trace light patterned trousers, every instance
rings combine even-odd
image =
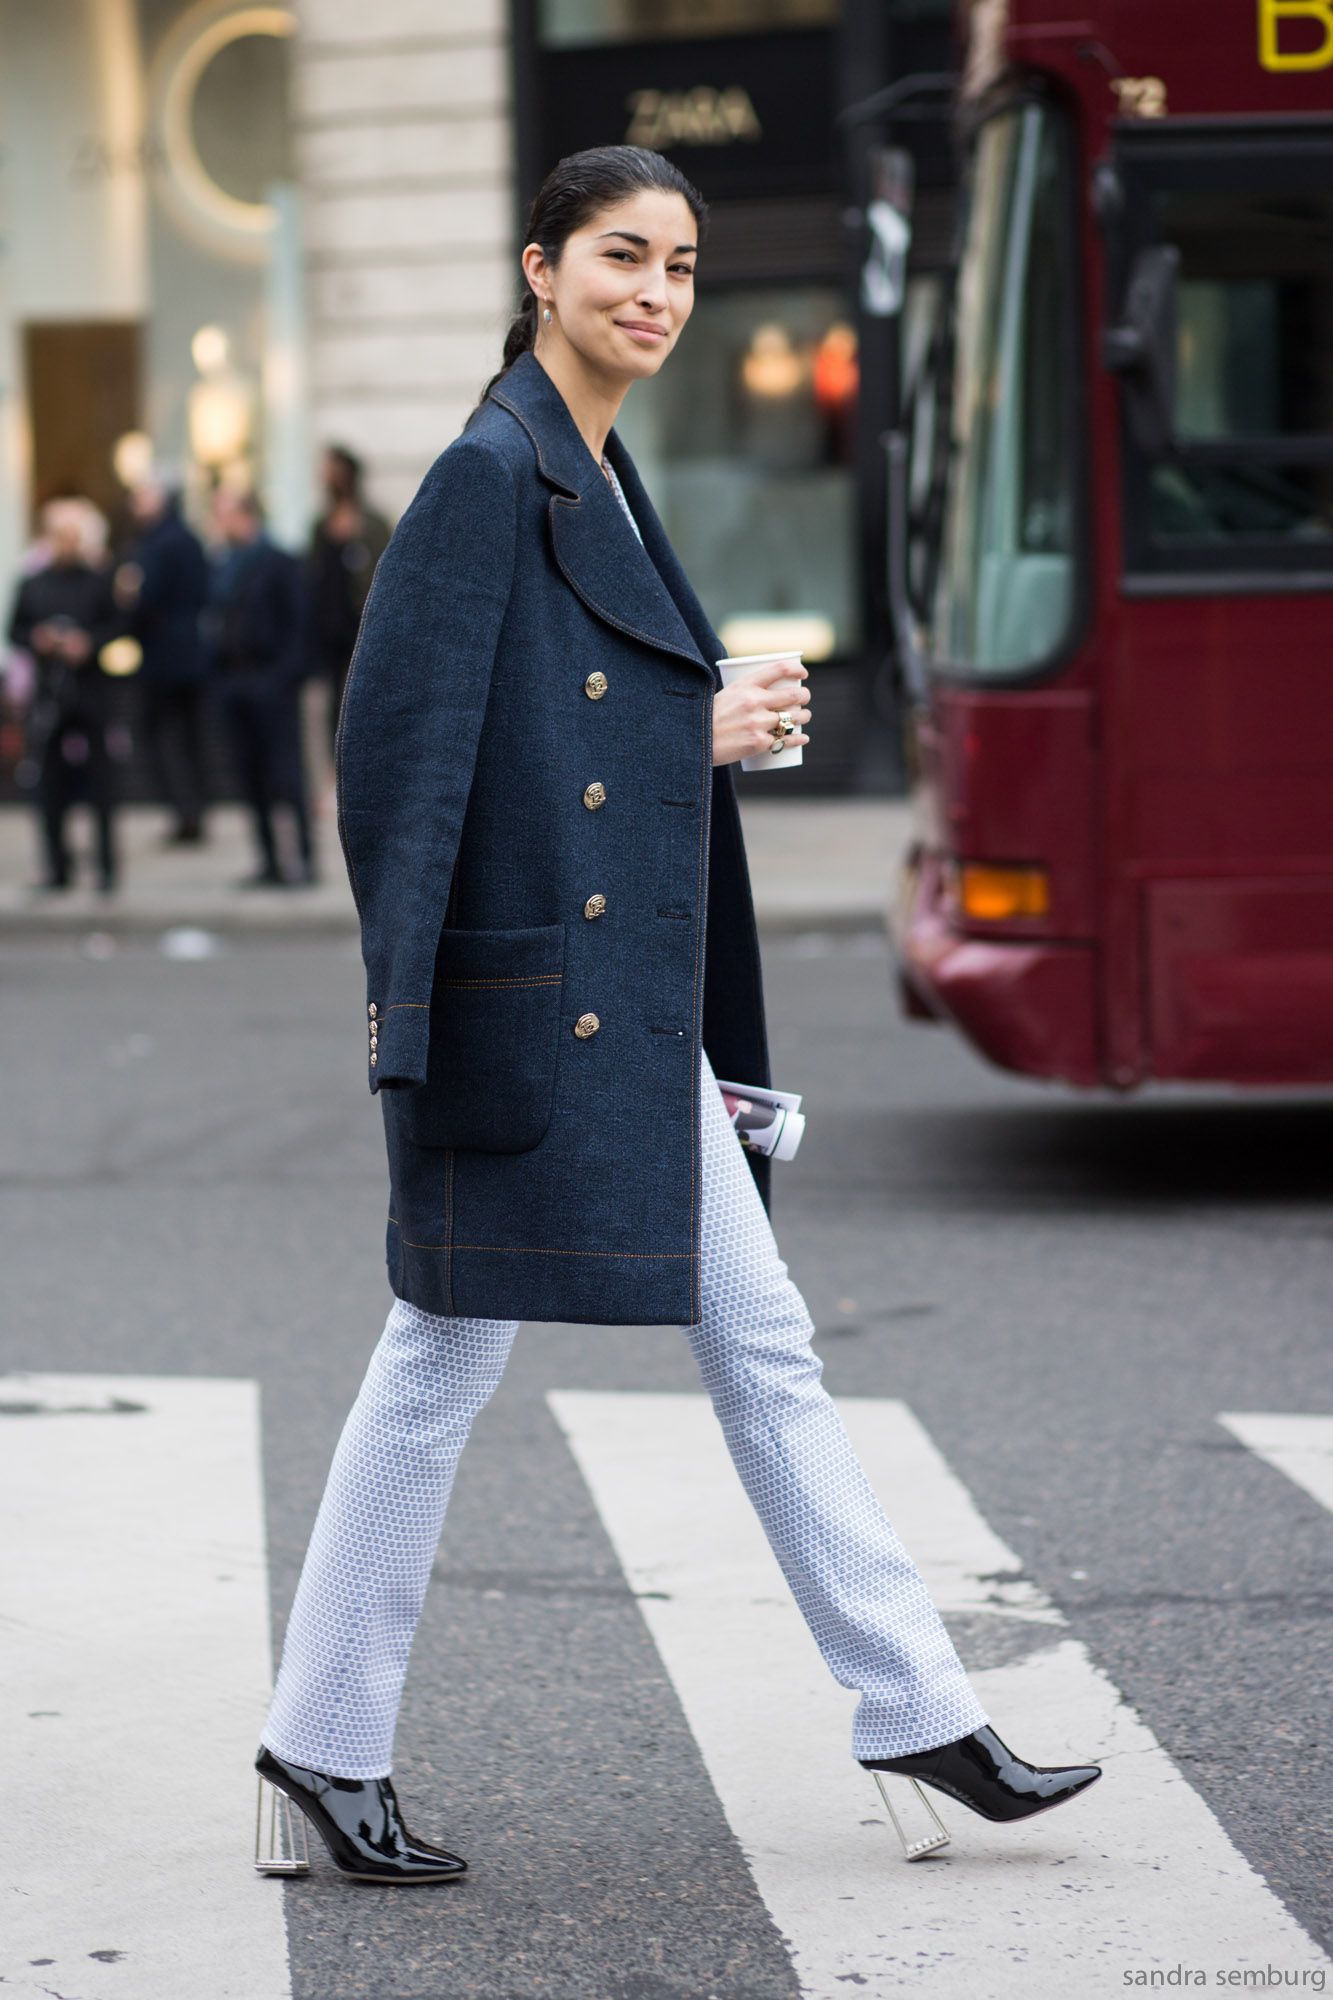
[[[986,1721],[926,1588],[878,1503],[820,1378],[809,1315],[782,1262],[745,1158],[705,1059],[702,1084],[701,1323],[685,1330],[739,1475],[822,1655],[838,1682],[861,1693],[853,1725],[854,1756],[896,1756],[958,1739]],[[386,1776],[410,1648],[432,1569],[459,1457],[475,1417],[497,1388],[517,1330],[515,1322],[434,1316],[396,1301],[338,1445],[295,1598],[264,1743],[291,1763],[352,1779]]]

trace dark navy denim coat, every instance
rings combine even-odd
[[[432,1314],[610,1323],[694,1323],[700,1318],[700,1044],[720,1077],[765,1085],[768,1071],[757,939],[732,776],[712,768],[711,709],[721,648],[614,433],[606,450],[644,537],[641,546],[549,377],[525,355],[428,474],[380,562],[348,681],[337,752],[342,841],[362,923],[371,1086],[384,1108],[392,1190],[387,1262],[393,1292]]]

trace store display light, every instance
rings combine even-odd
[[[152,471],[154,455],[152,441],[144,431],[133,430],[120,435],[112,450],[112,466],[118,481],[128,491],[134,491],[146,483]]]
[[[807,361],[794,347],[787,329],[777,322],[768,322],[756,327],[741,365],[743,385],[752,396],[768,400],[788,399],[799,390],[807,376]]]
[[[798,651],[807,664],[828,659],[835,651],[837,634],[833,621],[822,613],[812,611],[770,612],[738,612],[719,626],[719,636],[729,656],[741,658],[761,653]]]
[[[838,321],[829,327],[818,344],[813,360],[812,383],[816,403],[827,416],[843,411],[857,398],[860,378],[857,333],[848,322]]]
[[[191,355],[202,379],[191,388],[187,405],[191,448],[195,461],[215,474],[244,457],[250,441],[254,399],[253,389],[243,376],[229,366],[230,343],[224,329],[210,324],[197,330],[191,342]]]
[[[230,351],[229,337],[223,328],[212,324],[199,327],[191,341],[191,357],[198,372],[205,377],[217,374],[226,368]]]

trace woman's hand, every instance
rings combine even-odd
[[[772,664],[718,692],[713,699],[713,765],[728,765],[772,748],[777,715],[784,712],[797,727],[784,741],[791,748],[801,747],[809,741],[802,728],[810,720],[809,690],[803,685],[792,693],[793,683],[807,681],[807,668],[787,661]],[[789,691],[783,695],[774,692],[775,688]]]

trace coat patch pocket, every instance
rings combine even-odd
[[[404,1134],[416,1145],[493,1153],[520,1153],[536,1147],[547,1132],[552,1112],[559,1041],[565,934],[563,925],[507,931],[444,930],[438,947],[431,1005],[427,1081],[406,1096],[402,1109]]]

